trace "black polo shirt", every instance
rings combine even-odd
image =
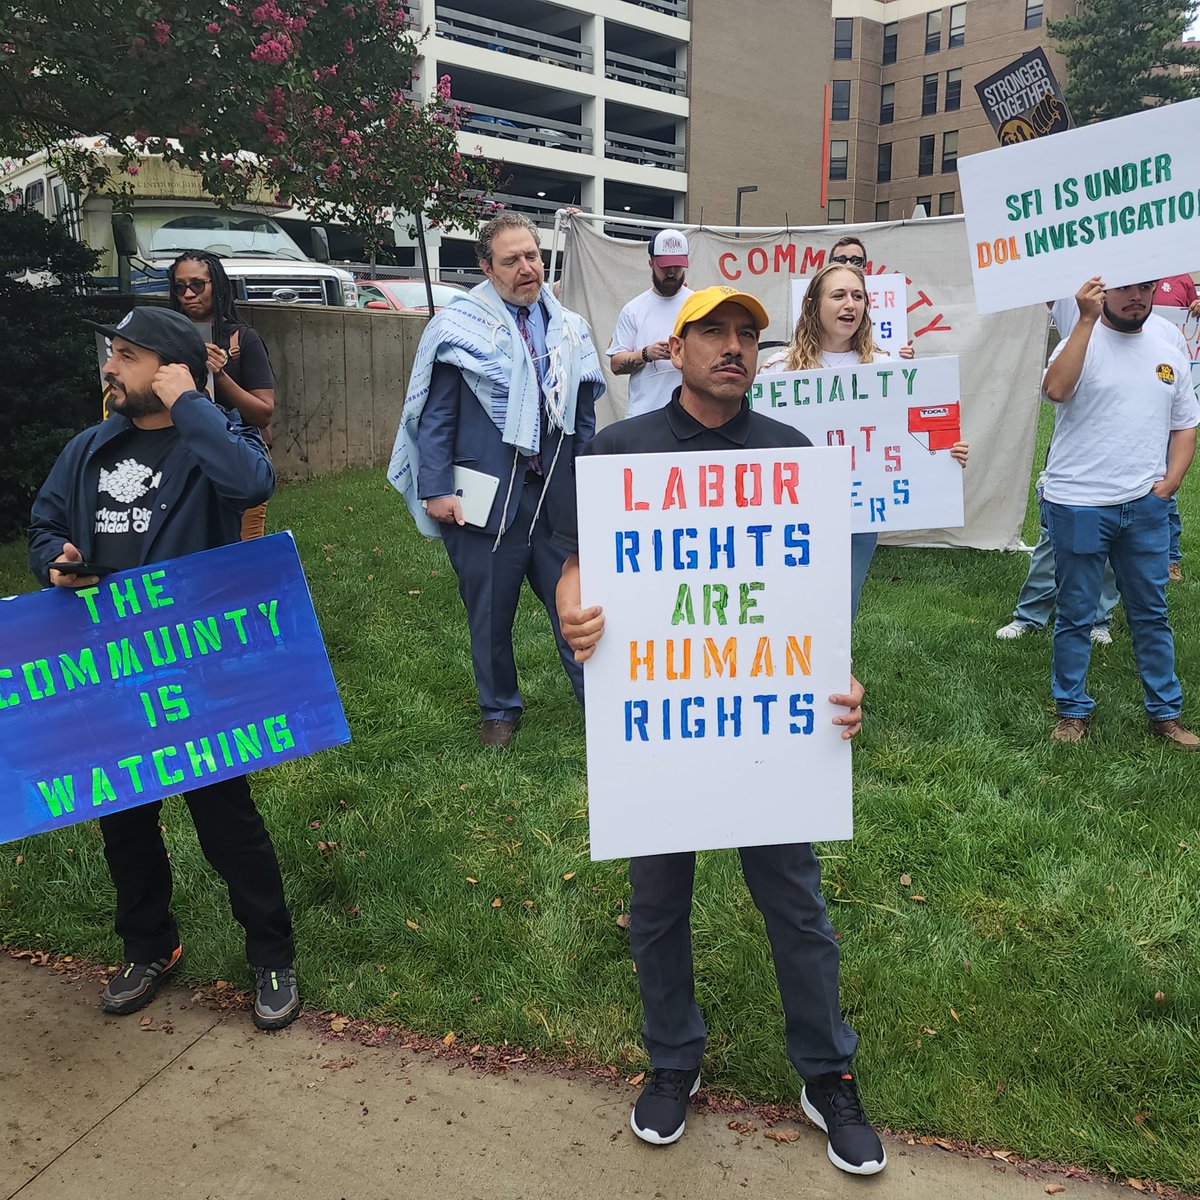
[[[681,406],[679,387],[666,407],[609,425],[577,451],[577,455],[621,455],[680,451],[701,452],[769,449],[783,447],[808,447],[813,444],[802,432],[751,409],[747,400],[743,399],[740,410],[724,425],[713,428],[702,425]],[[570,554],[578,551],[576,494],[572,488],[570,509],[556,514],[553,532]]]

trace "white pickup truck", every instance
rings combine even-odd
[[[358,294],[351,272],[308,257],[270,214],[284,210],[278,206],[255,204],[239,210],[220,210],[203,193],[200,177],[148,154],[140,158],[136,175],[128,177],[134,193],[128,212],[114,211],[113,196],[104,193],[72,194],[44,152],[23,160],[0,160],[0,197],[9,209],[24,205],[53,220],[62,221],[79,240],[100,253],[100,265],[93,283],[97,290],[116,290],[120,283],[122,251],[129,267],[129,285],[137,295],[167,295],[166,271],[178,254],[189,249],[207,250],[219,256],[239,298],[246,300],[356,307]],[[314,231],[314,250],[329,258],[320,236]]]

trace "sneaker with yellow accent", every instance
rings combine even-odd
[[[283,1028],[295,1020],[301,1010],[296,975],[293,965],[274,968],[255,967],[256,984],[253,1020],[256,1027],[262,1030],[275,1030]]]
[[[177,946],[171,954],[148,963],[127,962],[117,974],[106,985],[101,998],[101,1008],[107,1013],[115,1015],[127,1015],[139,1011],[151,1002],[163,980],[176,968],[181,956],[181,948]]]

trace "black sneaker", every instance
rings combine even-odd
[[[295,971],[292,965],[275,968],[255,968],[256,988],[253,1021],[256,1027],[262,1030],[276,1030],[287,1026],[299,1015],[301,1008]]]
[[[128,962],[107,984],[101,996],[101,1008],[107,1013],[115,1015],[128,1015],[140,1010],[151,1002],[164,978],[174,970],[181,958],[181,948],[177,946],[171,954],[149,963]]]
[[[878,1173],[886,1166],[886,1155],[879,1138],[865,1116],[859,1097],[856,1083],[852,1074],[835,1072],[806,1081],[802,1091],[802,1106],[808,1118],[828,1135],[828,1157],[835,1166],[846,1172],[863,1175]]]
[[[689,1070],[664,1068],[653,1070],[632,1110],[630,1122],[633,1131],[642,1141],[663,1146],[674,1142],[683,1135],[688,1101],[698,1090],[700,1081],[699,1067]]]

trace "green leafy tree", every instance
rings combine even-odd
[[[1082,124],[1123,116],[1156,105],[1200,96],[1200,49],[1181,43],[1182,36],[1199,8],[1195,0],[1080,0],[1076,14],[1048,24],[1048,32],[1068,64],[1069,76],[1066,97],[1075,120]]]
[[[448,78],[440,80],[429,103],[421,104],[411,94],[418,39],[402,0],[264,0],[243,5],[225,0],[161,0],[123,5],[90,3],[86,0],[19,0],[0,14],[0,153],[19,155],[41,148],[53,149],[68,180],[80,185],[130,193],[140,154],[151,152],[200,172],[208,195],[228,207],[268,192],[282,205],[303,204],[318,219],[339,219],[360,230],[370,245],[395,212],[422,212],[431,223],[472,229],[486,212],[492,174],[486,162],[459,154],[456,142],[462,108],[451,99]],[[97,138],[120,157],[103,159],[79,136]]]
[[[15,535],[27,526],[31,501],[66,440],[100,416],[100,392],[94,344],[81,330],[80,318],[109,319],[100,312],[90,312],[87,302],[78,295],[79,285],[95,268],[95,254],[74,240],[63,227],[27,210],[17,210],[0,219],[0,343],[5,349],[6,379],[0,413],[0,444],[6,448],[0,464],[0,540]]]

